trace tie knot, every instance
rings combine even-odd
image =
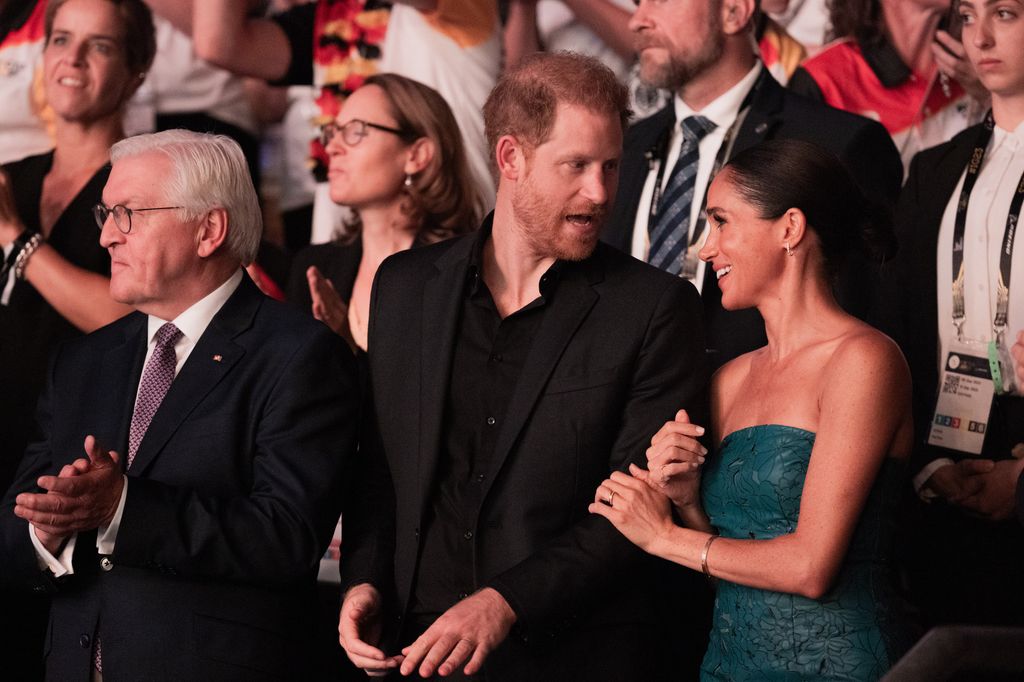
[[[715,123],[703,116],[696,115],[685,118],[681,123],[681,128],[684,138],[698,141],[717,127]]]
[[[172,323],[168,322],[161,326],[157,331],[155,335],[156,347],[164,347],[173,346],[183,335],[181,331]]]

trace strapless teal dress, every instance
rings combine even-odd
[[[897,618],[888,559],[892,538],[893,506],[898,498],[902,467],[887,458],[871,492],[834,587],[820,600],[718,581],[710,643],[702,665],[701,680],[875,680],[883,675],[909,644]],[[717,454],[705,464],[702,487],[704,508],[712,523],[725,538],[767,539],[795,531],[804,482],[815,434],[798,428],[779,425],[760,425],[739,430],[725,437]]]

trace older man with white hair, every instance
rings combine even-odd
[[[48,679],[196,679],[241,680],[304,678],[316,568],[339,513],[344,467],[354,449],[358,393],[350,353],[325,326],[264,297],[241,269],[254,258],[262,229],[257,201],[240,148],[226,137],[171,131],[127,139],[112,147],[112,172],[95,212],[102,245],[111,253],[111,296],[138,311],[62,348],[54,355],[39,412],[40,437],[27,451],[15,483],[0,506],[0,580],[25,582],[54,594],[46,663]]]

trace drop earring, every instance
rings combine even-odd
[[[411,174],[407,174],[404,181],[404,187],[409,188],[413,187],[413,179]]]
[[[785,249],[788,256],[793,256],[794,254],[793,250],[792,250],[789,242],[785,242]]]

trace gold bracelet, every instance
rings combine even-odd
[[[713,577],[709,571],[707,562],[709,550],[712,544],[719,536],[711,533],[705,544],[701,553],[701,569],[705,576],[709,578]]]

